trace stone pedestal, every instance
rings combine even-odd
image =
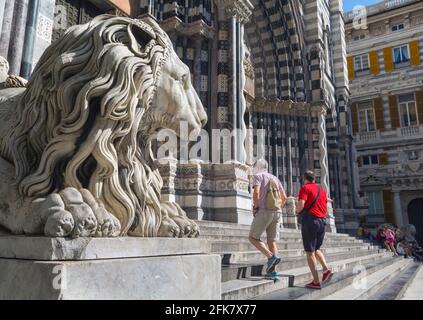
[[[175,187],[177,195],[176,200],[183,208],[191,219],[198,220],[204,220],[211,216],[211,210],[212,206],[209,192],[210,186],[210,165],[199,161],[190,161],[189,163],[183,164],[178,164],[178,175],[175,182]]]
[[[327,220],[326,231],[328,232],[335,233],[337,232],[336,227],[335,221],[334,212],[331,201],[329,201],[327,205]]]
[[[251,224],[253,219],[251,208],[252,208],[251,196],[248,189],[249,187],[249,180],[248,178],[249,166],[239,163],[228,163],[226,164],[219,164],[213,165],[213,205],[214,209],[213,220],[218,221],[229,222],[241,224]]]
[[[291,196],[287,198],[286,205],[286,224],[284,224],[287,228],[292,229],[298,229],[297,219],[296,214],[296,198]]]
[[[82,299],[93,299],[97,300],[110,299],[135,299],[144,300],[161,299],[168,300],[221,299],[221,278],[220,255],[210,255],[210,244],[207,240],[191,239],[168,239],[126,238],[104,239],[56,239],[36,237],[0,236],[0,299],[61,299],[65,300]]]

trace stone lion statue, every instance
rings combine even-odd
[[[43,54],[25,88],[19,85],[0,86],[0,226],[14,234],[41,235],[52,237],[110,237],[123,236],[154,237],[196,237],[199,232],[197,225],[189,219],[178,204],[161,201],[162,180],[154,163],[151,147],[152,139],[159,129],[166,128],[179,132],[180,121],[188,122],[190,129],[200,132],[207,120],[202,104],[191,83],[189,68],[178,58],[167,35],[155,22],[103,15],[86,24],[72,27]],[[7,68],[2,67],[0,78],[5,82]]]

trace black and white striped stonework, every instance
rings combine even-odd
[[[305,44],[300,42],[299,30],[302,30],[300,21],[296,20],[297,15],[293,14],[294,11],[292,1],[284,0],[277,1],[273,0],[252,0],[255,9],[252,16],[246,27],[248,42],[251,48],[256,75],[256,92],[267,98],[274,98],[282,100],[300,101],[304,101],[305,97],[304,74],[304,68],[301,49],[305,47]]]

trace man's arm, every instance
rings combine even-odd
[[[259,202],[260,187],[261,186],[257,185],[252,188],[254,188],[253,191],[253,208],[258,208]]]
[[[283,188],[281,189],[280,190],[281,204],[281,208],[283,208],[285,206],[287,198],[286,194],[284,189]]]
[[[306,200],[299,200],[296,208],[296,213],[298,214],[304,209],[305,201]]]

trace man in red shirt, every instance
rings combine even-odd
[[[307,171],[304,175],[304,184],[299,193],[297,209],[297,214],[302,213],[303,217],[301,228],[304,248],[307,255],[307,260],[313,277],[313,281],[305,286],[315,289],[321,289],[321,284],[319,280],[319,276],[317,270],[317,260],[323,268],[323,274],[322,283],[328,282],[331,278],[333,274],[331,270],[327,266],[325,258],[323,254],[320,250],[324,240],[326,223],[327,207],[328,198],[326,191],[315,183],[315,175],[313,171]]]

